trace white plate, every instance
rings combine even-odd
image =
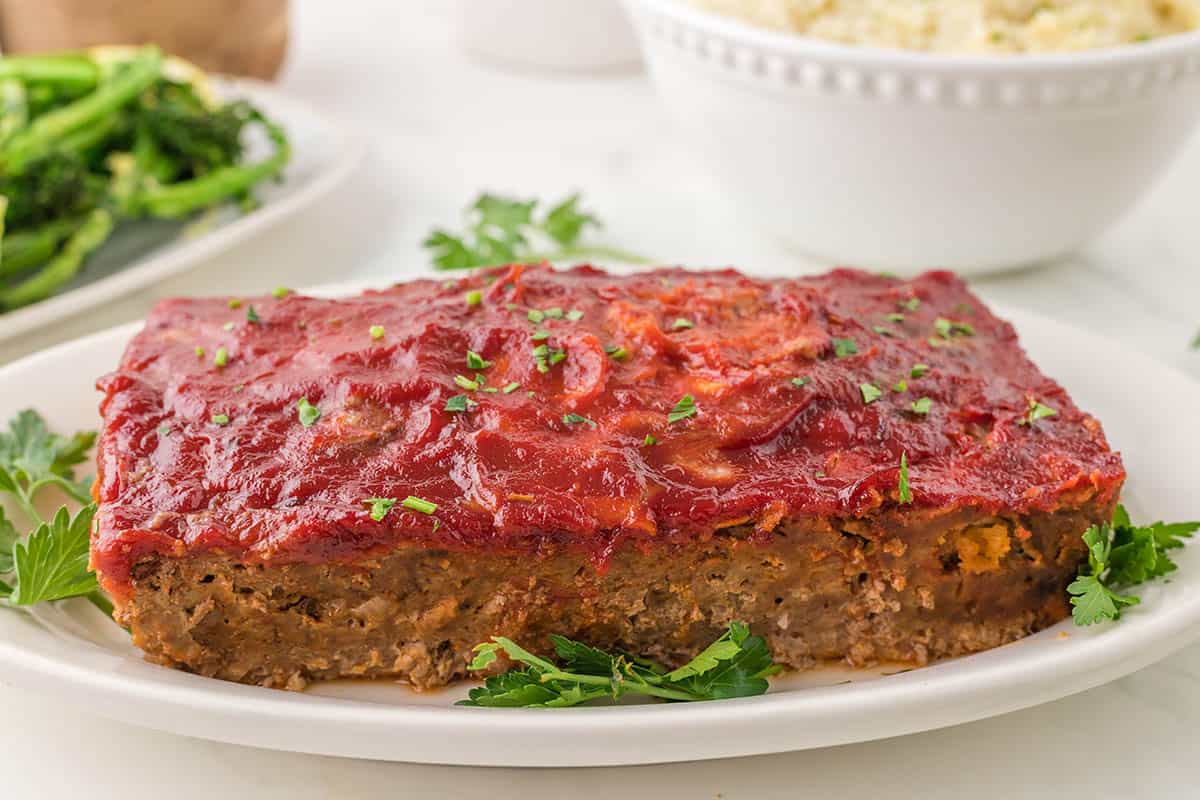
[[[1180,552],[1181,569],[1171,581],[1142,588],[1143,602],[1118,623],[1077,630],[1069,621],[1024,640],[988,652],[898,674],[827,671],[784,679],[763,697],[705,703],[587,708],[549,711],[454,708],[465,687],[421,695],[391,683],[334,683],[299,694],[216,681],[144,663],[120,630],[87,603],[73,601],[36,610],[36,614],[0,612],[0,673],[5,681],[52,694],[85,710],[174,733],[270,748],[364,758],[454,764],[522,766],[587,766],[679,761],[776,752],[882,738],[966,722],[1045,702],[1110,681],[1166,656],[1200,635],[1200,546]],[[1200,518],[1200,503],[1193,487],[1200,485],[1200,416],[1195,413],[1196,384],[1172,370],[1119,345],[1019,310],[1000,311],[1015,323],[1035,361],[1072,391],[1077,402],[1102,418],[1113,445],[1123,450],[1131,478],[1124,498],[1137,520]],[[0,420],[27,406],[36,406],[60,432],[97,426],[93,374],[115,364],[136,323],[54,348],[0,369],[0,387],[21,387],[0,397]]]
[[[48,324],[186,270],[300,210],[339,184],[357,165],[366,151],[363,139],[350,128],[285,95],[268,84],[250,79],[214,79],[214,88],[221,97],[246,99],[284,127],[293,148],[282,182],[267,181],[254,191],[262,206],[245,215],[230,205],[182,222],[148,220],[121,225],[115,234],[87,263],[81,274],[54,296],[41,302],[0,315],[0,341]],[[267,147],[265,141],[251,140],[248,156],[258,158]]]

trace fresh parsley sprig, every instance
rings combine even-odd
[[[561,636],[551,636],[559,663],[536,656],[503,636],[477,646],[470,670],[485,670],[502,654],[521,666],[487,678],[485,685],[471,690],[469,698],[458,705],[482,707],[567,707],[598,699],[616,699],[627,694],[651,696],[669,701],[696,701],[760,695],[768,690],[767,678],[782,669],[774,663],[764,638],[752,635],[745,623],[731,622],[727,631],[688,663],[672,671],[646,659],[619,653],[610,653]]]
[[[10,493],[31,520],[40,520],[32,502],[34,497],[45,486],[56,485],[73,498],[82,503],[90,503],[90,479],[76,482],[73,477],[73,468],[84,460],[95,440],[95,432],[78,432],[69,438],[50,432],[41,416],[31,409],[25,409],[10,420],[8,432],[0,432],[0,491]]]
[[[430,252],[435,269],[452,270],[511,263],[595,257],[637,263],[646,261],[643,257],[612,247],[583,243],[584,234],[590,228],[602,228],[599,218],[579,208],[579,193],[571,194],[542,215],[537,214],[538,199],[523,201],[516,198],[483,193],[466,210],[466,230],[458,234],[440,228],[432,231],[421,244]]]
[[[89,494],[90,478],[76,481],[74,467],[84,461],[95,439],[95,433],[80,432],[66,438],[50,431],[41,416],[32,410],[23,410],[10,420],[8,433],[0,433],[0,492],[10,495],[35,527],[26,538],[21,537],[16,526],[0,508],[0,597],[14,607],[85,595],[108,614],[113,607],[99,592],[95,575],[88,567],[89,536],[95,509]],[[54,485],[73,499],[86,504],[73,515],[62,505],[50,520],[42,520],[34,502],[40,490]]]
[[[1088,548],[1088,564],[1068,587],[1075,624],[1085,626],[1108,620],[1119,620],[1122,608],[1140,603],[1139,596],[1118,592],[1177,570],[1177,566],[1165,551],[1184,546],[1182,540],[1200,529],[1200,522],[1167,523],[1157,522],[1147,526],[1134,526],[1123,506],[1118,505],[1111,523],[1089,527],[1082,537]]]

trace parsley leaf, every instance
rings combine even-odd
[[[975,330],[970,324],[962,322],[954,321],[944,318],[936,318],[934,325],[936,333],[944,339],[950,339],[956,335],[971,336],[975,336]]]
[[[1029,404],[1025,415],[1018,423],[1018,425],[1032,427],[1039,420],[1050,417],[1057,416],[1058,412],[1054,409],[1043,404],[1034,398],[1030,398],[1028,402]]]
[[[78,432],[68,438],[49,431],[43,418],[35,411],[26,408],[9,421],[9,432],[0,434],[0,489],[12,492],[24,508],[28,509],[37,490],[43,486],[55,484],[79,502],[90,502],[90,478],[77,483],[73,478],[73,468],[84,461],[95,440],[95,432]]]
[[[0,573],[7,573],[13,570],[13,546],[20,537],[15,525],[7,518],[4,508],[0,505]]]
[[[691,394],[684,394],[669,413],[667,419],[668,423],[674,423],[696,415],[698,409]]]
[[[486,369],[492,366],[493,362],[482,358],[478,353],[468,350],[466,356],[466,363],[468,368],[474,370],[479,370]]]
[[[465,212],[466,229],[459,235],[442,229],[435,229],[422,242],[437,269],[448,270],[520,262],[525,263],[573,257],[600,256],[622,261],[645,261],[641,257],[608,247],[584,245],[583,240],[587,228],[601,228],[600,219],[580,208],[580,195],[573,194],[554,205],[540,219],[537,214],[538,200],[523,201],[512,197],[483,193]],[[539,250],[534,244],[544,244],[546,248]]]
[[[465,412],[477,403],[464,395],[457,395],[448,398],[444,406],[444,410],[452,413]]]
[[[579,210],[579,193],[573,193],[550,210],[543,221],[541,227],[547,235],[561,246],[566,247],[575,245],[579,240],[585,228],[589,226],[598,228],[603,226],[594,215]]]
[[[301,397],[297,402],[297,407],[298,419],[302,426],[306,428],[310,427],[318,421],[321,416],[321,412],[318,407],[310,403],[306,397]]]
[[[0,434],[0,491],[11,493],[36,529],[23,541],[16,526],[0,507],[0,575],[8,576],[7,582],[0,582],[0,596],[6,596],[11,605],[26,605],[86,594],[94,604],[111,615],[112,605],[99,592],[96,580],[88,567],[89,534],[95,510],[88,493],[90,479],[76,482],[73,468],[84,460],[95,438],[95,433],[77,433],[69,439],[49,431],[42,417],[32,410],[25,410],[9,421],[9,432]],[[33,503],[39,490],[50,485],[57,486],[74,498],[89,503],[72,517],[66,506],[61,507],[49,522],[43,521]]]
[[[856,354],[859,352],[857,344],[853,339],[847,338],[833,338],[832,341],[836,357],[841,358]]]
[[[912,504],[912,498],[906,453],[902,453],[900,464],[899,473],[897,495],[899,504]]]
[[[396,504],[397,500],[390,498],[381,498],[380,497],[364,499],[362,502],[369,507],[369,514],[372,520],[377,521],[382,521],[388,513]]]
[[[671,325],[671,330],[677,330],[690,329],[695,327],[693,321],[681,317],[675,319]]]
[[[768,691],[767,677],[779,671],[762,637],[751,635],[746,625],[733,621],[726,632],[688,663],[671,672],[649,660],[623,653],[611,653],[562,636],[550,636],[559,663],[537,656],[507,638],[497,637],[476,647],[471,670],[491,668],[502,654],[520,666],[487,678],[485,685],[471,690],[469,698],[458,705],[481,707],[568,707],[599,699],[615,699],[627,694],[639,694],[674,701],[698,701],[758,695]]]
[[[911,403],[910,410],[915,414],[921,416],[927,416],[931,411],[933,403],[932,399],[927,397],[923,397]]]
[[[88,568],[90,527],[96,506],[87,504],[73,518],[65,507],[61,507],[50,522],[40,524],[25,542],[17,542],[13,548],[13,558],[16,574],[16,584],[8,601],[15,605],[28,605],[91,593],[99,588],[95,576]]]
[[[1178,568],[1165,551],[1183,546],[1181,538],[1189,537],[1200,528],[1200,521],[1169,524],[1157,522],[1147,526],[1134,526],[1123,506],[1118,506],[1110,523],[1090,527],[1082,536],[1088,550],[1088,562],[1067,589],[1073,609],[1073,618],[1077,625],[1085,626],[1108,620],[1119,620],[1122,608],[1141,602],[1136,595],[1121,594],[1117,591],[1169,573]]]
[[[860,390],[864,404],[870,404],[879,399],[882,395],[882,391],[876,385],[864,382],[859,385]]]
[[[597,423],[585,417],[575,413],[563,414],[562,422],[567,425],[580,424],[586,424],[594,428],[597,427]]]

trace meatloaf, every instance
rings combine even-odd
[[[1068,615],[1065,588],[1086,556],[1080,533],[1111,515],[1125,472],[1098,424],[1027,359],[1011,326],[992,315],[952,273],[930,272],[910,281],[842,269],[807,279],[758,279],[735,272],[658,269],[625,276],[594,269],[513,265],[446,280],[420,280],[337,300],[279,292],[268,298],[168,299],[157,306],[113,373],[105,377],[91,561],[122,622],[150,660],[229,680],[295,689],[317,679],[390,676],[427,688],[465,677],[472,645],[498,634],[539,649],[554,632],[678,665],[738,618],[767,639],[777,661],[799,670],[824,661],[921,663],[1008,643]]]

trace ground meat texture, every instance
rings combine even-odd
[[[1082,531],[1110,515],[1126,473],[1098,423],[1026,357],[1010,324],[998,319],[950,272],[930,272],[909,281],[845,269],[803,278],[758,279],[737,272],[657,269],[620,277],[596,269],[509,265],[445,281],[419,280],[343,299],[285,297],[177,299],[160,302],[113,372],[104,377],[91,564],[136,644],[153,660],[232,680],[296,688],[311,680],[349,676],[397,676],[425,688],[463,677],[471,646],[503,634],[539,650],[554,632],[679,664],[738,618],[767,638],[780,661],[799,669],[825,660],[922,662],[1003,644],[1062,618],[1069,612],[1063,590],[1084,558]]]
[[[135,593],[119,615],[149,659],[213,677],[296,690],[313,680],[348,677],[397,677],[423,689],[466,677],[471,647],[493,635],[506,635],[544,654],[550,650],[549,633],[559,633],[603,647],[640,653],[675,667],[692,657],[736,618],[766,638],[777,661],[798,670],[838,659],[859,667],[886,661],[912,665],[998,646],[1050,625],[1070,613],[1064,591],[1086,554],[1078,531],[1111,515],[1110,507],[1093,507],[1015,518],[979,516],[969,512],[888,514],[872,519],[786,521],[770,544],[757,543],[737,528],[660,554],[621,550],[602,574],[578,554],[545,554],[533,561],[523,554],[480,559],[467,554],[405,546],[382,557],[344,564],[246,565],[212,553],[188,559],[149,559],[134,570]]]

